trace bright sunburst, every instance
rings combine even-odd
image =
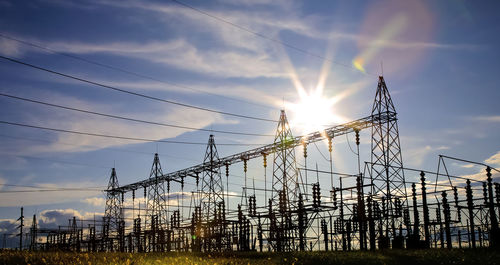
[[[324,61],[319,74],[316,87],[313,89],[306,90],[297,74],[295,69],[288,56],[284,56],[283,61],[284,65],[295,88],[298,94],[299,98],[298,102],[286,102],[285,107],[290,116],[290,126],[298,130],[303,135],[313,132],[322,131],[331,125],[345,122],[344,118],[335,112],[334,108],[336,103],[354,91],[354,89],[347,89],[340,91],[333,97],[329,97],[324,94],[325,86],[330,70],[331,62],[327,60]],[[329,45],[325,55],[326,58],[333,57],[333,46]]]
[[[344,120],[334,113],[334,109],[333,108],[338,99],[337,97],[328,98],[323,95],[323,89],[319,86],[315,89],[308,92],[303,89],[297,89],[300,97],[300,101],[296,103],[287,103],[287,109],[291,110],[291,126],[297,128],[302,131],[302,134],[305,134],[317,131],[321,131],[335,123],[340,123]]]

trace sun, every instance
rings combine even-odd
[[[288,56],[284,56],[283,65],[298,95],[298,102],[283,102],[285,109],[289,115],[290,127],[304,135],[314,132],[324,132],[325,129],[337,124],[346,122],[345,118],[335,111],[335,105],[356,90],[354,87],[339,91],[335,88],[324,86],[327,82],[330,71],[331,63],[328,59],[324,61],[318,76],[316,86],[306,90],[296,70]],[[333,57],[333,46],[329,45],[325,57],[328,58]],[[324,94],[325,89],[329,92],[336,91],[336,95],[330,96]]]
[[[308,92],[303,89],[299,89],[299,101],[296,103],[290,103],[286,104],[286,108],[291,111],[291,127],[296,128],[302,132],[302,134],[306,134],[318,131],[322,131],[336,123],[340,123],[344,120],[334,113],[334,106],[338,99],[339,98],[333,97],[329,98],[323,95],[323,89],[317,86],[317,88]]]

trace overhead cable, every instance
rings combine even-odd
[[[69,110],[90,114],[95,115],[111,118],[124,120],[155,125],[182,129],[191,130],[210,132],[228,134],[244,135],[253,136],[265,136],[274,137],[274,135],[262,134],[252,133],[236,132],[232,131],[218,130],[198,128],[191,127],[165,123],[155,122],[139,119],[120,116],[116,115],[108,114],[87,110],[80,109],[41,101],[7,94],[0,92],[0,96],[8,97],[14,99],[25,101],[38,104],[59,108]]]
[[[175,144],[200,145],[206,145],[206,143],[196,142],[180,141],[168,140],[164,140],[158,139],[158,140],[142,138],[130,137],[112,135],[93,133],[89,132],[85,132],[70,130],[54,128],[40,126],[20,123],[5,121],[0,121],[1,124],[5,124],[10,125],[24,127],[39,129],[67,133],[82,135],[117,139],[134,141],[147,142],[153,142]],[[251,144],[229,143],[219,143],[216,145],[227,146],[260,146],[264,144]]]
[[[54,54],[81,61],[101,67],[124,73],[130,75],[149,80],[157,82],[184,89],[188,89],[193,91],[210,95],[231,100],[248,104],[267,108],[274,109],[273,107],[245,100],[227,96],[198,89],[188,86],[174,83],[170,81],[166,81],[155,78],[147,75],[134,72],[133,71],[95,61],[68,53],[62,52],[31,42],[10,36],[0,32],[0,37],[14,41],[29,46],[39,49],[47,51]]]
[[[1,55],[0,54],[0,58],[15,63],[36,69],[57,75],[79,81],[85,83],[90,84],[123,93],[161,102],[180,106],[199,110],[209,112],[230,116],[241,118],[261,121],[272,122],[274,123],[279,121],[270,119],[258,117],[221,111],[211,109],[188,104],[160,98],[148,95],[127,90],[104,84],[86,79],[63,73],[39,66],[25,62],[12,58]]]
[[[231,26],[238,29],[254,35],[261,38],[278,44],[310,56],[326,61],[330,62],[343,67],[358,71],[358,70],[354,67],[348,64],[336,61],[331,59],[308,51],[304,49],[288,43],[268,36],[237,24],[228,20],[222,18],[214,15],[195,7],[180,1],[176,0],[170,0],[173,2],[190,9],[194,11]],[[367,75],[371,75],[370,73],[364,72],[359,71],[360,72]]]

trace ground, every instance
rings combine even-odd
[[[489,249],[433,249],[429,250],[393,250],[370,252],[353,251],[345,253],[341,252],[307,252],[285,253],[258,253],[254,252],[238,253],[216,254],[170,253],[82,253],[54,252],[0,251],[0,264],[83,264],[87,265],[94,264],[219,264],[318,264],[322,265],[331,264],[402,264],[406,265],[417,264],[500,264],[500,251]]]

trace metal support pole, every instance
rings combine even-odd
[[[22,250],[23,246],[23,230],[24,222],[23,207],[21,207],[21,215],[19,219],[17,220],[20,220],[20,224],[19,226],[20,230],[19,237],[19,250]]]
[[[471,183],[469,179],[466,182],[466,193],[467,205],[469,216],[469,222],[470,228],[469,233],[471,237],[472,244],[472,248],[476,248],[476,239],[475,230],[474,217],[474,213],[473,208],[474,210],[473,197]]]
[[[486,168],[487,174],[488,189],[489,201],[488,205],[489,207],[489,211],[491,223],[489,240],[490,238],[490,247],[496,247],[500,246],[500,236],[498,224],[498,219],[497,221],[494,205],[493,187],[492,180],[491,168],[489,166]]]
[[[444,190],[442,193],[442,200],[444,216],[445,224],[446,240],[447,248],[451,249],[452,248],[451,235],[451,231],[450,224],[451,220],[450,207],[447,198],[447,194]]]
[[[423,208],[424,226],[425,242],[425,246],[426,248],[430,248],[430,235],[429,226],[430,222],[429,217],[429,211],[427,202],[426,191],[425,174],[422,170],[420,174],[421,178],[422,199]]]

